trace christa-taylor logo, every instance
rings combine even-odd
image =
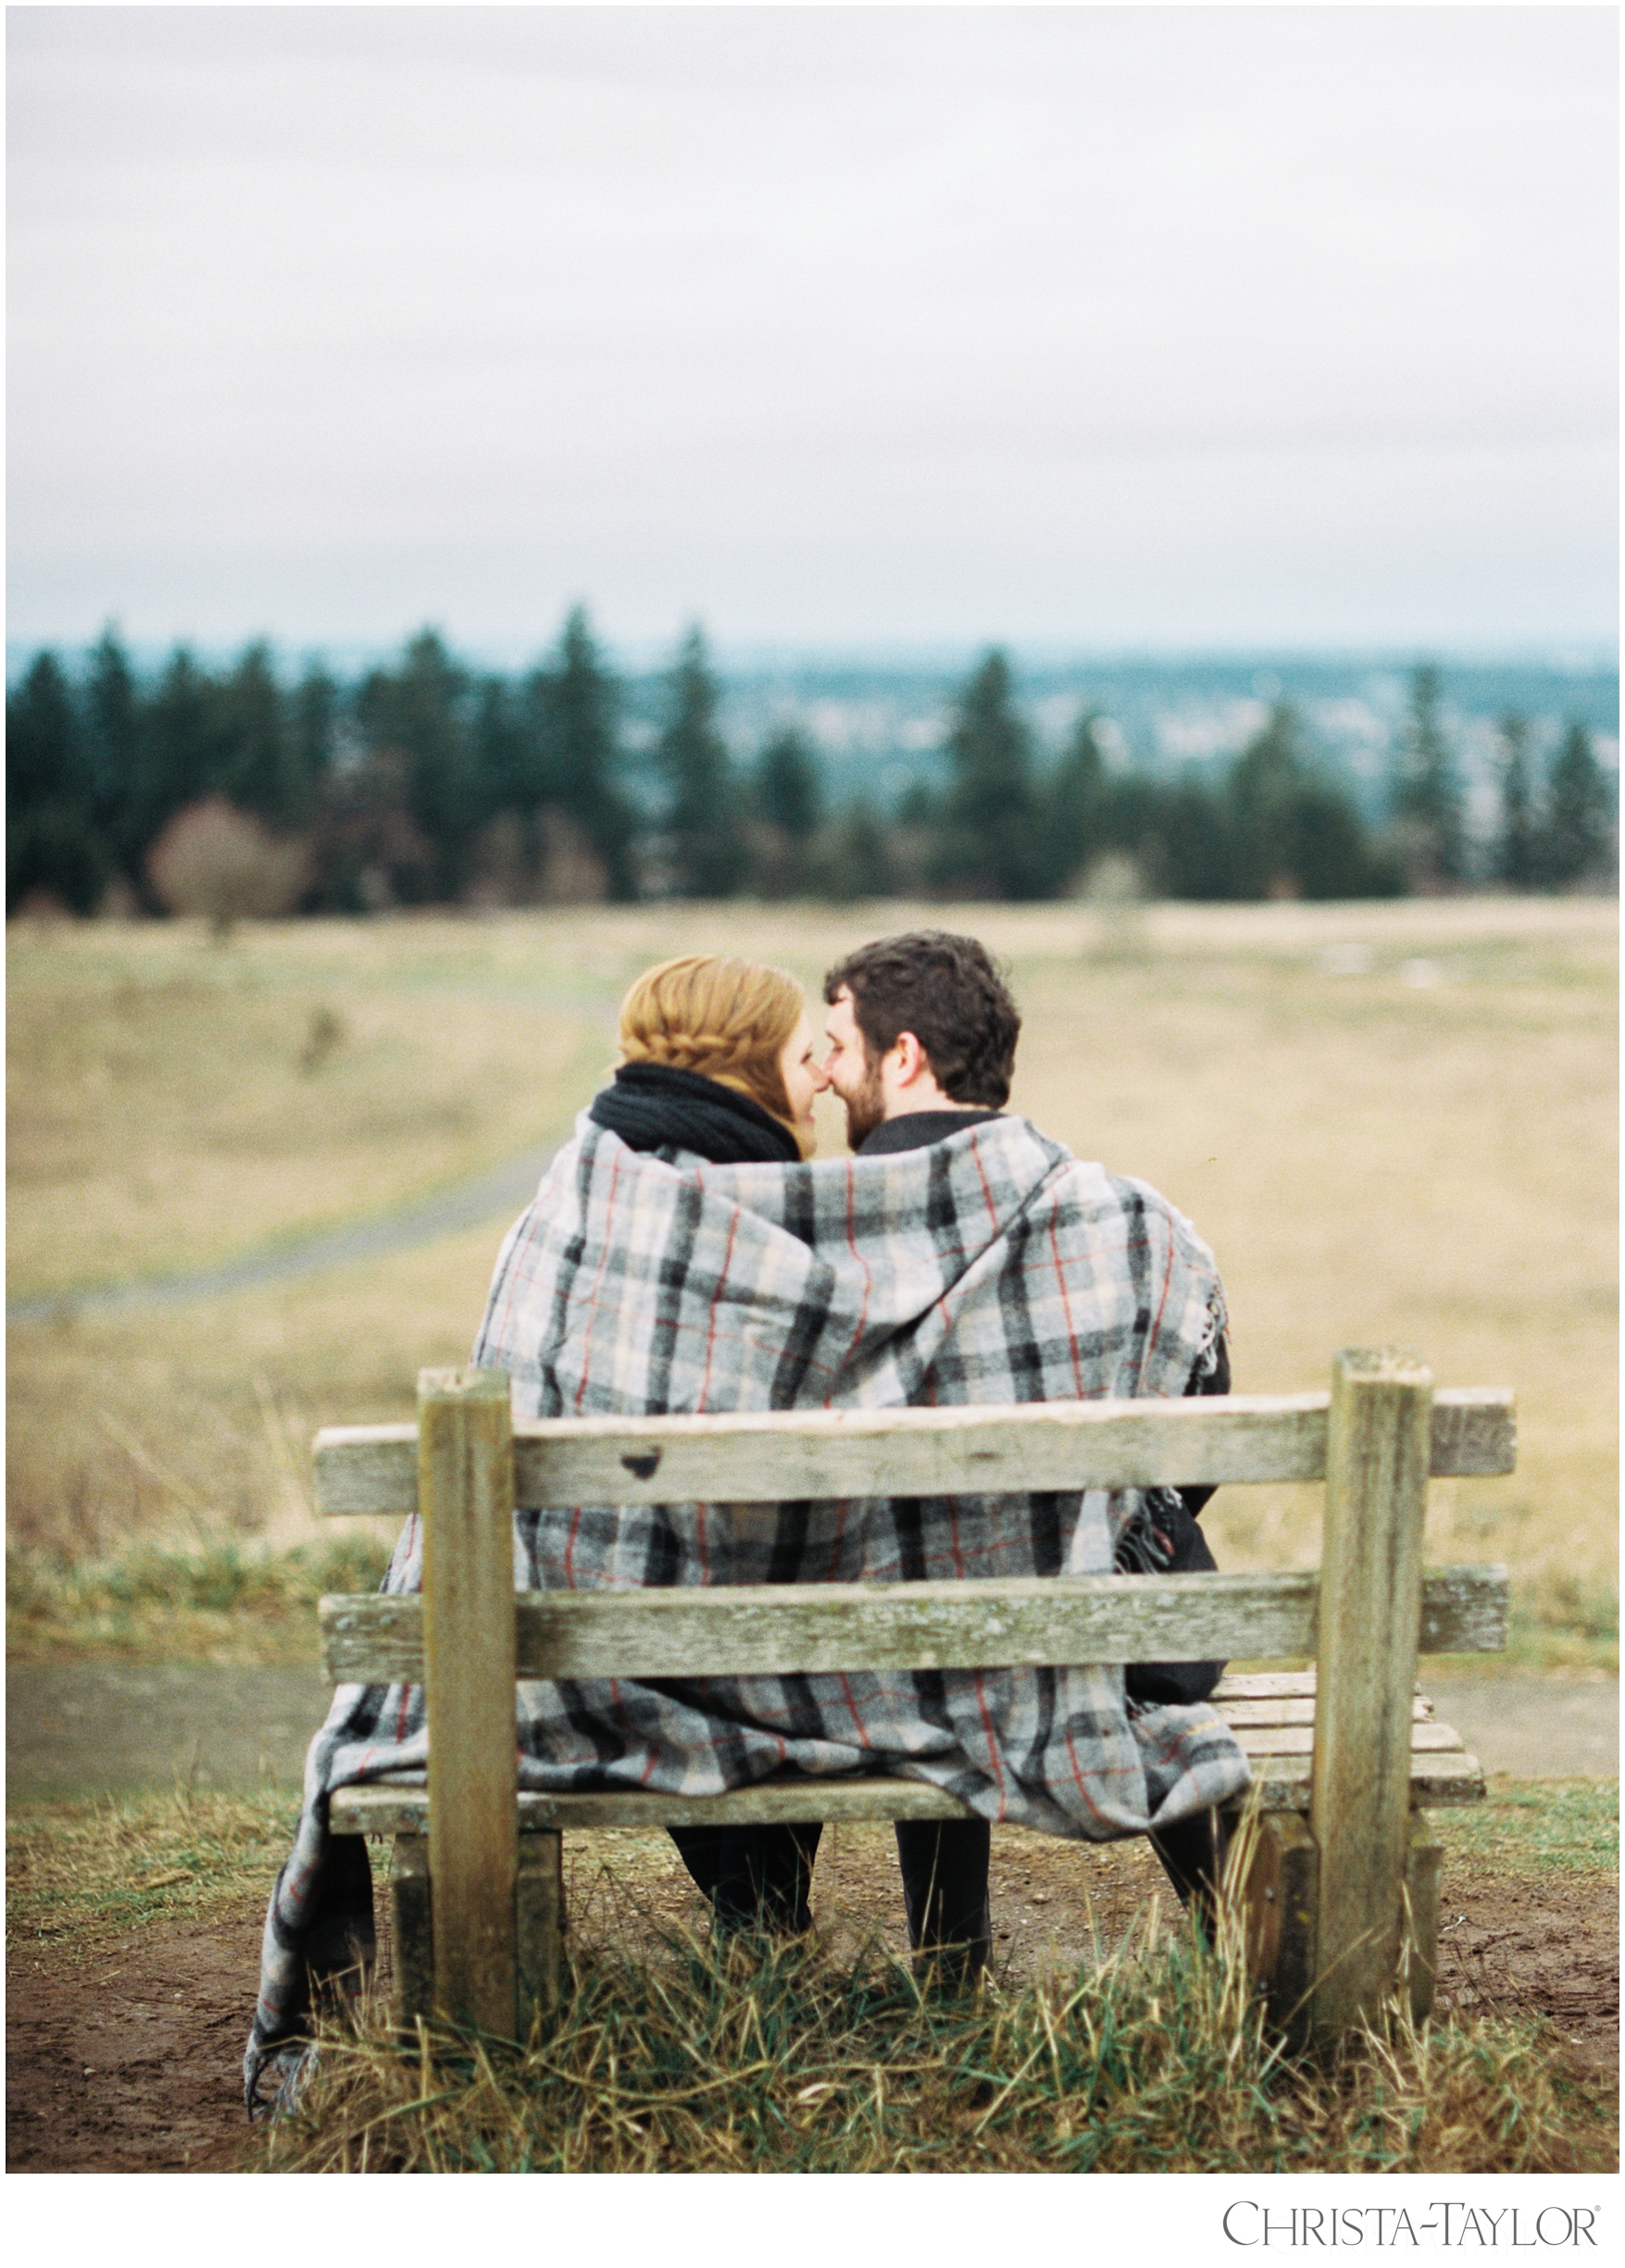
[[[1497,2209],[1454,2200],[1438,2200],[1416,2209],[1392,2205],[1314,2207],[1302,2206],[1274,2210],[1257,2199],[1239,2199],[1227,2205],[1221,2220],[1225,2237],[1237,2247],[1419,2249],[1436,2246],[1446,2249],[1544,2249],[1596,2246],[1599,2209],[1588,2206],[1512,2206]]]

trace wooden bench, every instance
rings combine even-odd
[[[331,1830],[396,1837],[392,1890],[399,2019],[441,2013],[506,2037],[523,2034],[560,1990],[561,1837],[567,1827],[968,1816],[959,1800],[914,1780],[788,1778],[701,1799],[629,1791],[564,1795],[517,1793],[514,1679],[637,1677],[1199,1660],[1316,1660],[1317,1669],[1227,1676],[1213,1699],[1253,1763],[1256,1837],[1245,1886],[1249,1958],[1292,2037],[1329,2039],[1377,2007],[1406,1971],[1418,2013],[1431,2004],[1439,1854],[1425,1812],[1482,1800],[1482,1770],[1415,1689],[1417,1653],[1492,1651],[1505,1646],[1507,1585],[1503,1568],[1422,1569],[1428,1477],[1506,1474],[1514,1466],[1514,1399],[1503,1389],[1438,1391],[1415,1358],[1384,1351],[1338,1354],[1329,1394],[511,1423],[506,1377],[494,1371],[424,1371],[418,1424],[323,1429],[316,1443],[317,1502],[327,1514],[424,1514],[423,1594],[326,1598],[320,1606],[327,1669],[336,1682],[426,1684],[429,1786],[396,1778],[333,1793]],[[513,1593],[512,1507],[969,1493],[1324,1480],[1323,1560],[1319,1571]]]

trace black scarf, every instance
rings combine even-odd
[[[718,1164],[798,1161],[801,1153],[789,1128],[750,1098],[707,1077],[675,1066],[645,1061],[619,1065],[612,1086],[597,1094],[588,1115],[638,1152],[650,1152],[669,1146],[690,1151]]]

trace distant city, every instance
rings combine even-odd
[[[1534,756],[1544,757],[1571,723],[1585,727],[1599,764],[1619,772],[1619,660],[1592,648],[1505,658],[1422,648],[1359,653],[1319,652],[1060,654],[1006,644],[1018,699],[1043,757],[1056,755],[1086,710],[1100,716],[1099,743],[1108,761],[1156,777],[1216,772],[1263,727],[1275,703],[1294,704],[1310,746],[1342,775],[1367,819],[1379,817],[1415,667],[1423,659],[1437,665],[1470,829],[1490,827],[1497,791],[1498,726],[1509,714],[1527,720]],[[894,810],[912,786],[938,784],[954,701],[982,649],[964,645],[856,655],[782,648],[733,648],[718,642],[708,651],[721,693],[717,726],[736,759],[747,762],[779,729],[796,726],[822,758],[831,804],[862,797],[881,811]],[[655,747],[666,715],[670,656],[647,644],[604,651],[623,689],[622,744],[633,773]],[[404,640],[393,645],[355,642],[274,648],[279,674],[288,679],[315,659],[344,682],[398,662]],[[541,661],[551,642],[543,637],[530,654],[448,642],[469,669],[514,670]],[[138,673],[157,675],[174,647],[131,640],[126,649]],[[15,685],[41,648],[7,643],[7,686]],[[191,650],[204,667],[224,667],[232,652],[201,644]],[[66,667],[82,658],[73,646],[56,648]]]
[[[1216,771],[1263,728],[1274,704],[1286,700],[1297,707],[1310,742],[1343,773],[1367,817],[1378,816],[1417,662],[1436,662],[1444,680],[1444,709],[1469,801],[1469,825],[1487,829],[1495,799],[1499,724],[1510,714],[1529,721],[1534,753],[1544,755],[1571,722],[1585,726],[1599,762],[1617,773],[1619,759],[1619,667],[1591,654],[1503,660],[1425,653],[1032,657],[1007,647],[1019,699],[1044,756],[1060,752],[1081,715],[1093,708],[1105,719],[1099,737],[1107,757],[1156,776]],[[778,727],[796,723],[815,743],[824,760],[834,802],[863,792],[882,809],[893,808],[916,782],[936,783],[954,698],[978,658],[969,649],[929,662],[865,663],[828,656],[733,661],[719,648],[712,658],[724,690],[718,723],[725,740],[741,751],[757,748]],[[626,679],[629,748],[652,747],[658,731],[665,679],[647,670]]]

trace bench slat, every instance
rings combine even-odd
[[[975,1813],[956,1797],[923,1783],[880,1777],[777,1782],[711,1796],[687,1798],[633,1790],[549,1796],[521,1791],[518,1805],[519,1832],[622,1826],[654,1829],[669,1825],[755,1824],[974,1817]],[[331,1801],[330,1825],[336,1834],[423,1835],[428,1827],[429,1794],[422,1785],[383,1782],[335,1790]],[[1459,1751],[1413,1755],[1411,1787],[1413,1802],[1430,1808],[1457,1808],[1484,1800],[1484,1777],[1476,1757]],[[1303,1812],[1308,1804],[1310,1758],[1290,1756],[1260,1756],[1253,1762],[1254,1787],[1264,1811]]]
[[[1464,1751],[1413,1756],[1410,1776],[1410,1802],[1420,1808],[1453,1808],[1482,1801],[1485,1796],[1484,1772],[1477,1758]],[[1261,1758],[1254,1769],[1254,1785],[1261,1810],[1307,1812],[1312,1757],[1307,1755]]]
[[[1283,1672],[1246,1673],[1226,1672],[1211,1697],[1217,1704],[1246,1697],[1313,1697],[1317,1689],[1316,1667],[1312,1664],[1305,1668]]]
[[[873,1495],[919,1496],[1205,1483],[1313,1481],[1325,1477],[1327,1392],[1294,1395],[1031,1404],[1015,1407],[813,1411],[668,1417],[520,1421],[515,1425],[515,1502],[526,1507],[694,1502],[759,1503]],[[321,1429],[315,1450],[316,1508],[326,1515],[407,1514],[417,1509],[417,1427],[413,1424]],[[1440,1389],[1431,1411],[1431,1473],[1435,1477],[1491,1476],[1515,1469],[1515,1404],[1509,1389]]]
[[[1313,1723],[1260,1726],[1237,1724],[1228,1710],[1221,1712],[1242,1749],[1251,1758],[1311,1754],[1315,1737]],[[1413,1722],[1411,1746],[1413,1757],[1419,1754],[1460,1752],[1465,1746],[1460,1735],[1447,1725],[1419,1717]]]
[[[958,1798],[924,1783],[878,1777],[771,1783],[715,1795],[690,1798],[636,1790],[587,1792],[558,1796],[521,1792],[519,1798],[519,1832],[570,1828],[791,1823],[816,1819],[830,1822],[960,1818],[976,1815]],[[334,1834],[419,1834],[425,1833],[430,1803],[425,1787],[383,1782],[336,1790],[331,1799],[330,1824]]]
[[[532,1678],[706,1676],[726,1663],[729,1676],[868,1669],[955,1668],[1302,1655],[1314,1652],[1318,1577],[1312,1571],[869,1585],[749,1586],[520,1594],[516,1601],[518,1675]],[[319,1608],[327,1669],[336,1683],[417,1683],[422,1676],[422,1602],[420,1597],[375,1595],[324,1598]],[[1499,1651],[1506,1643],[1507,1577],[1504,1568],[1437,1570],[1424,1580],[1420,1647],[1426,1652]]]
[[[1314,1722],[1316,1701],[1313,1689],[1305,1695],[1249,1699],[1225,1694],[1220,1687],[1211,1698],[1227,1722],[1233,1727],[1307,1726]],[[1424,1721],[1431,1717],[1432,1705],[1424,1696],[1414,1696],[1411,1714],[1416,1721]]]

